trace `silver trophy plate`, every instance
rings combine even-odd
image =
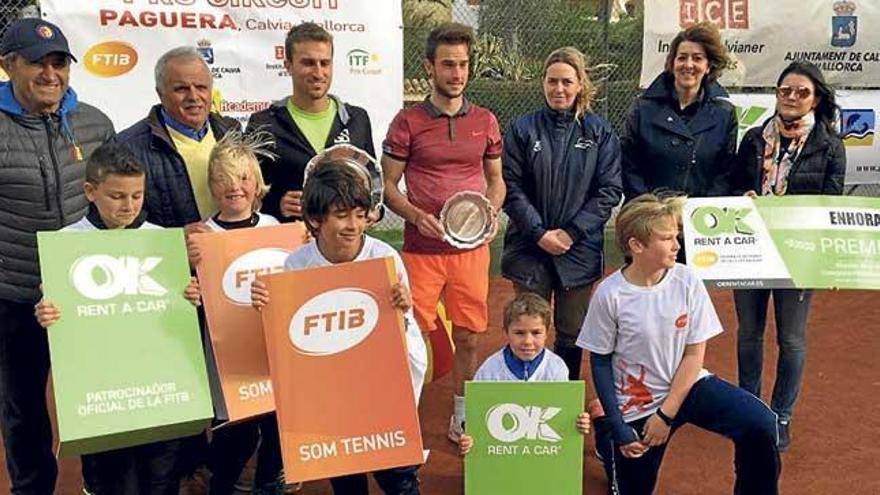
[[[363,150],[350,144],[338,144],[326,149],[309,160],[305,168],[303,186],[308,182],[311,173],[325,163],[332,161],[342,162],[351,167],[364,181],[370,193],[371,203],[371,212],[378,212],[383,203],[384,181],[382,170],[376,160]]]
[[[483,194],[472,191],[463,191],[455,194],[446,201],[440,213],[440,222],[445,234],[444,241],[455,247],[465,249],[478,247],[486,241],[494,232],[497,219],[495,211],[488,199]]]

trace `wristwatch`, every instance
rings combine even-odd
[[[666,425],[671,427],[674,419],[666,415],[662,410],[663,409],[658,407],[657,411],[656,409],[656,414]]]

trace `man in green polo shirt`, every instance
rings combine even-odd
[[[346,103],[329,92],[333,75],[333,37],[324,28],[314,23],[306,22],[293,27],[287,34],[285,42],[285,66],[292,80],[292,94],[273,103],[269,108],[251,115],[247,128],[248,132],[263,130],[270,132],[275,138],[274,152],[279,156],[273,161],[260,157],[263,176],[272,187],[263,202],[262,211],[274,216],[283,222],[301,219],[301,198],[305,167],[309,160],[327,147],[343,143],[351,144],[375,156],[369,116],[364,109]]]

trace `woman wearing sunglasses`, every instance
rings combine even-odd
[[[728,94],[717,80],[730,61],[726,47],[721,41],[718,29],[710,23],[698,23],[680,32],[673,40],[665,64],[665,69],[636,100],[631,108],[621,140],[624,194],[628,201],[644,193],[665,190],[685,193],[694,197],[730,195],[730,180],[735,161],[737,130],[737,121],[733,105],[727,100]]]
[[[749,130],[743,138],[738,154],[739,176],[736,189],[748,195],[795,195],[809,194],[842,195],[846,161],[844,146],[834,126],[838,110],[833,89],[826,83],[820,69],[808,62],[793,62],[783,70],[777,82],[776,95],[776,114],[759,127]],[[734,297],[738,323],[738,365],[740,386],[760,397],[764,334],[769,299],[772,295],[776,319],[777,342],[779,349],[775,381],[770,406],[778,416],[779,450],[785,451],[790,443],[790,424],[792,412],[800,387],[806,348],[806,323],[812,295],[810,290],[787,289],[734,290]]]

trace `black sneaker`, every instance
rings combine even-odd
[[[787,451],[790,445],[791,440],[790,431],[790,419],[780,419],[777,421],[777,425],[778,441],[777,446],[779,452],[783,452]]]

